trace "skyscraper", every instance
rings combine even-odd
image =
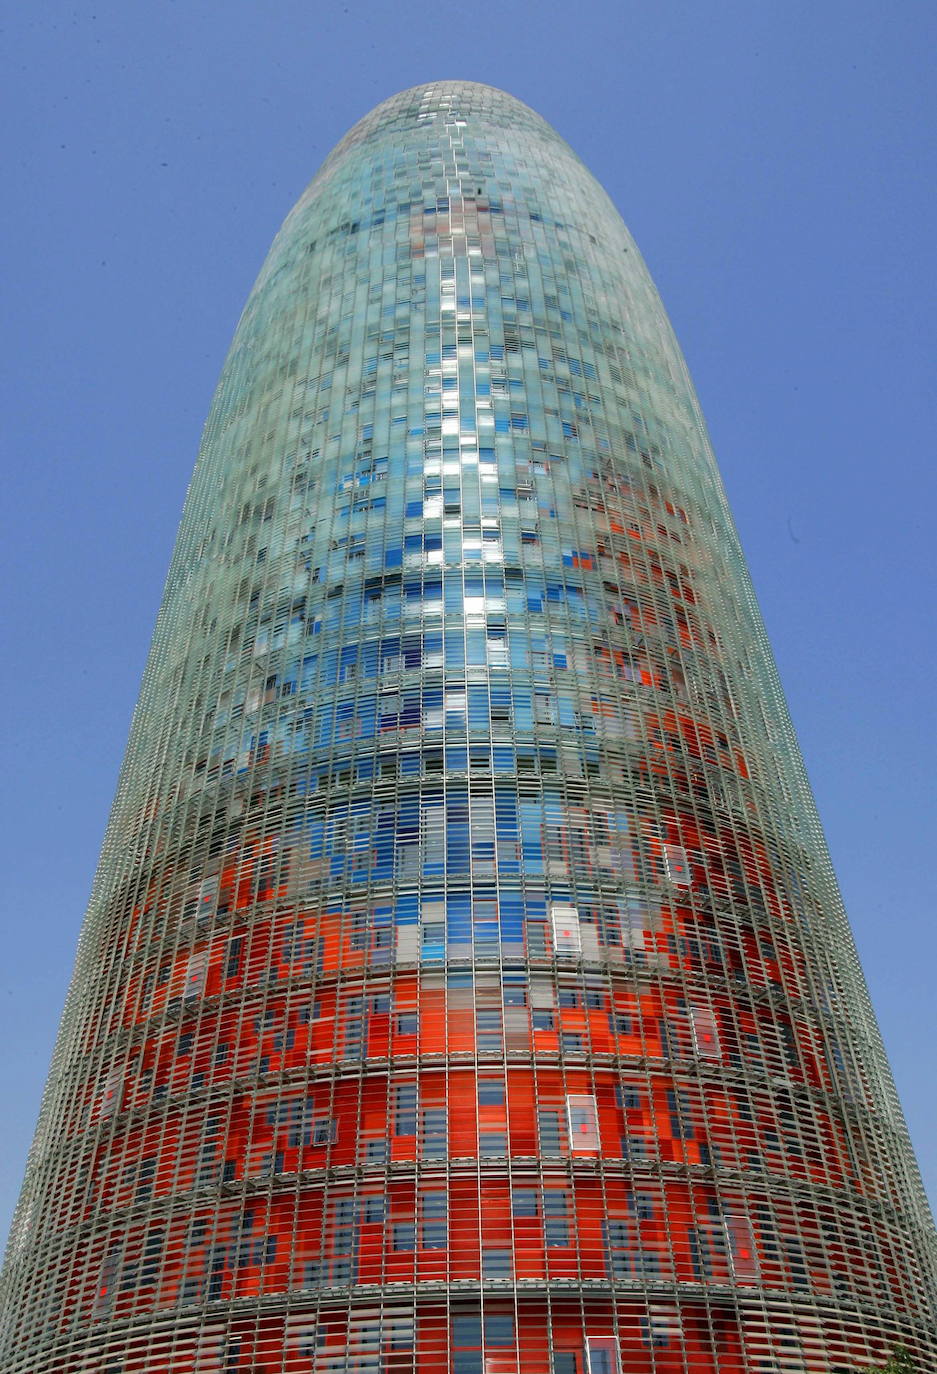
[[[2,1374],[409,1371],[467,1374],[754,1374],[866,1367],[902,1340],[927,1371],[935,1360],[933,1228],[694,391],[653,286],[616,211],[560,138],[525,105],[485,86],[443,82],[394,96],[349,132],[285,222],[248,301],[211,410],[166,589],[3,1275]]]

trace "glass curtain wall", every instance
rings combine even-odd
[[[283,226],[247,303],[211,409],[153,643],[5,1268],[0,1367],[5,1374],[405,1371],[476,1374],[746,1374],[863,1368],[903,1341],[925,1370],[935,1365],[933,1228],[729,512],[685,365],[638,251],[609,200],[557,134],[520,102],[485,86],[439,82],[383,103],[337,147]]]

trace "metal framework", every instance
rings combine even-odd
[[[468,83],[436,83],[391,98],[349,132],[286,220],[249,299],[212,406],[167,585],[3,1275],[2,1374],[453,1370],[454,1374],[751,1374],[865,1368],[902,1340],[925,1370],[935,1368],[933,1226],[699,408],[657,294],[618,213],[565,144],[535,113],[502,92]]]

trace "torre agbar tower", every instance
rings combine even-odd
[[[657,294],[618,213],[563,141],[525,105],[487,86],[443,81],[390,98],[348,133],[285,221],[251,294],[218,387],[179,534],[6,1261],[0,1367],[4,1374],[410,1371],[461,1374],[823,1374],[869,1368],[903,1342],[923,1374],[937,1367],[933,1227],[699,406]]]

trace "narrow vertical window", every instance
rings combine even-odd
[[[586,1337],[586,1374],[621,1374],[618,1341],[613,1335],[590,1336]]]
[[[595,1096],[580,1094],[570,1094],[566,1100],[568,1136],[571,1153],[597,1153],[599,1146],[598,1116]]]
[[[758,1272],[757,1258],[752,1227],[751,1223],[747,1217],[729,1214],[725,1218],[725,1227],[728,1246],[728,1251],[733,1277],[743,1282],[756,1280]]]
[[[557,957],[577,958],[581,952],[581,939],[579,913],[575,907],[555,904],[551,905],[551,918],[554,949]]]
[[[446,1159],[448,1146],[447,1134],[447,1112],[445,1107],[424,1108],[422,1115],[422,1154],[424,1159]]]
[[[722,1058],[715,1016],[711,1009],[697,1005],[690,1008],[690,1020],[695,1052],[698,1057],[715,1060]]]
[[[417,1089],[415,1083],[397,1085],[395,1092],[394,1134],[398,1136],[411,1136],[416,1134],[417,1126]]]
[[[544,1155],[558,1155],[565,1152],[565,1142],[561,1126],[561,1112],[556,1109],[545,1108],[538,1110],[538,1122],[540,1146],[540,1152]]]

